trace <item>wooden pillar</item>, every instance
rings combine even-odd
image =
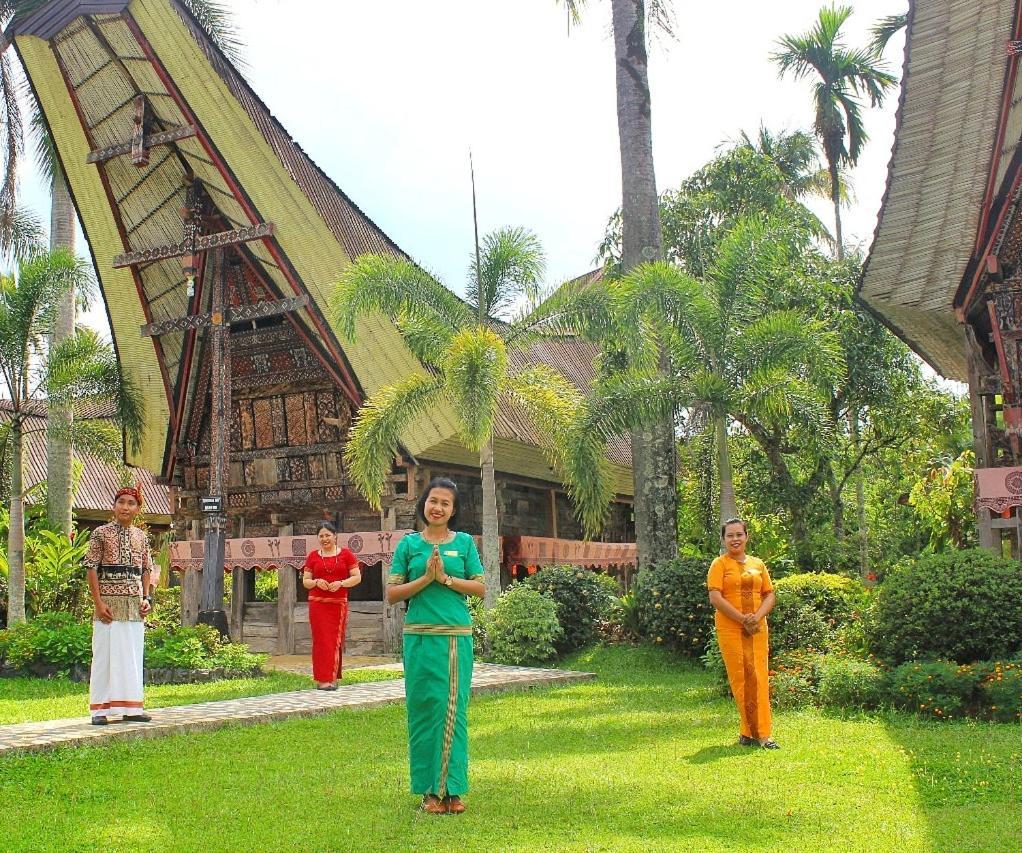
[[[386,602],[386,594],[384,590],[383,615],[383,632],[384,652],[389,655],[400,655],[402,648],[404,616],[404,603],[390,604]],[[384,577],[384,584],[387,578]]]
[[[181,571],[181,590],[182,626],[193,626],[197,622],[202,579],[201,572],[192,570]]]
[[[297,603],[297,575],[296,570],[289,566],[281,565],[278,569],[278,590],[277,607],[278,629],[278,654],[295,654],[295,607]],[[279,530],[279,536],[293,536],[293,524],[280,525]]]
[[[246,593],[245,572],[241,567],[235,567],[232,573],[232,587],[230,621],[230,636],[232,641],[237,642],[242,641]]]
[[[968,381],[974,444],[975,464],[977,468],[985,468],[995,465],[990,429],[991,423],[987,416],[988,412],[987,400],[981,393],[981,379],[985,362],[973,329],[966,323],[966,335],[968,343]],[[1000,553],[1000,533],[992,527],[991,510],[981,507],[976,509],[977,521],[977,538],[979,546],[997,553]]]
[[[213,252],[210,275],[212,286],[211,321],[209,334],[212,380],[211,385],[211,437],[209,494],[222,500],[222,511],[206,515],[204,556],[200,620],[219,628],[224,633],[228,632],[227,618],[223,611],[224,563],[227,523],[225,487],[227,483],[230,450],[231,404],[230,327],[227,313],[228,301],[229,275],[233,275],[233,265],[228,265],[224,249]]]
[[[549,489],[549,502],[550,522],[549,527],[551,538],[558,538],[557,494],[555,489]]]

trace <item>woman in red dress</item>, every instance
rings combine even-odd
[[[341,660],[348,610],[348,589],[362,582],[357,557],[347,548],[337,549],[337,526],[325,520],[320,526],[318,533],[320,548],[307,556],[303,571],[303,585],[309,592],[309,617],[312,639],[312,657],[313,677],[319,690],[336,690],[341,671]]]

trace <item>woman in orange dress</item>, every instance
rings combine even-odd
[[[767,749],[778,749],[778,745],[771,737],[771,713],[769,701],[768,662],[768,632],[765,618],[774,607],[775,597],[766,564],[745,552],[748,537],[746,523],[740,519],[729,519],[720,529],[726,552],[714,560],[710,566],[707,582],[710,603],[714,606],[717,637],[731,689],[739,710],[741,722],[738,744],[745,746],[759,745]]]

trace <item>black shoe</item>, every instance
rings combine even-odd
[[[103,726],[108,725],[109,722],[106,716],[100,715],[91,717],[91,725]]]
[[[760,745],[764,749],[769,749],[773,750],[780,749],[780,747],[778,743],[772,739],[767,739]]]
[[[737,744],[741,746],[755,746],[759,744],[755,739],[740,734],[738,739]]]
[[[143,713],[144,714],[128,715],[124,715],[121,719],[125,722],[134,722],[145,723],[151,721],[151,716]]]

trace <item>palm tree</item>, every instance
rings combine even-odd
[[[830,196],[834,207],[836,240],[839,260],[844,258],[843,234],[840,215],[841,193],[841,169],[856,165],[868,137],[863,123],[861,97],[866,95],[873,107],[880,106],[888,89],[896,85],[897,79],[885,70],[881,61],[868,49],[849,49],[840,40],[840,29],[853,12],[850,6],[832,6],[819,9],[817,24],[806,34],[783,36],[773,57],[782,77],[789,72],[798,80],[816,75],[813,98],[815,107],[814,130],[822,145],[830,176]]]
[[[817,142],[810,132],[799,130],[789,132],[783,131],[773,132],[762,123],[754,139],[743,131],[738,148],[757,154],[776,166],[785,179],[784,193],[790,200],[800,200],[810,195],[826,197],[830,196],[830,178],[828,170],[820,165]],[[846,175],[841,173],[841,201],[847,203],[850,196]]]
[[[671,358],[677,399],[713,430],[720,491],[720,519],[738,514],[727,436],[732,420],[757,435],[756,424],[785,422],[803,424],[810,434],[826,436],[830,430],[828,409],[821,388],[834,381],[843,359],[835,334],[799,310],[771,306],[771,294],[784,287],[782,279],[791,275],[792,239],[799,239],[788,222],[755,215],[744,218],[726,235],[702,278],[695,278],[664,262],[640,266],[621,281],[617,296],[626,325],[658,328]]]
[[[136,447],[140,444],[144,423],[140,393],[121,376],[112,347],[101,342],[95,333],[84,329],[44,353],[42,348],[51,330],[61,298],[73,287],[82,288],[88,284],[89,272],[85,263],[63,249],[20,261],[16,277],[0,277],[0,382],[10,401],[4,430],[11,463],[10,524],[7,547],[9,574],[8,625],[25,621],[23,449],[24,422],[45,396],[49,401],[67,407],[103,401],[115,403],[115,423],[123,428],[128,441]],[[66,426],[66,439],[84,450],[107,455],[120,451],[120,441],[115,426],[82,419]]]
[[[344,337],[355,338],[358,320],[369,314],[381,314],[392,321],[426,370],[375,392],[357,415],[344,452],[353,481],[373,507],[377,509],[404,430],[427,410],[448,409],[453,415],[463,445],[479,455],[484,496],[482,557],[485,569],[486,603],[491,606],[500,591],[492,425],[502,400],[521,407],[548,441],[547,452],[562,474],[586,531],[594,534],[603,523],[612,494],[603,444],[579,431],[575,423],[584,403],[580,393],[555,371],[541,365],[511,371],[511,355],[533,341],[549,312],[542,308],[508,321],[507,314],[520,300],[534,301],[544,266],[543,254],[533,233],[520,229],[501,229],[483,238],[480,251],[472,258],[467,302],[462,300],[410,261],[389,256],[363,255],[343,274],[337,285],[331,310]]]
[[[617,107],[623,198],[621,210],[622,236],[622,271],[627,272],[642,263],[663,258],[662,237],[652,149],[651,96],[648,78],[646,23],[668,36],[674,35],[670,0],[611,0],[615,55]],[[635,517],[638,561],[641,566],[677,556],[677,450],[674,415],[633,433],[632,448],[635,491]],[[586,0],[560,0],[567,10],[570,22],[578,22]]]

